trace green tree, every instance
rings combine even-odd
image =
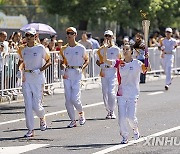
[[[107,5],[108,0],[68,0],[60,0],[56,1],[52,0],[43,0],[43,2],[49,13],[50,12],[52,14],[58,14],[61,16],[67,16],[71,24],[76,25],[78,26],[80,30],[87,30],[87,27],[90,20],[96,25],[97,23],[98,18],[105,15],[106,11],[104,8],[106,8],[106,3]]]

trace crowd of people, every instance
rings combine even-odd
[[[24,97],[26,124],[28,131],[25,135],[25,137],[34,137],[34,125],[33,110],[40,119],[40,127],[43,132],[47,127],[45,116],[45,111],[42,104],[42,99],[43,91],[49,87],[43,87],[46,81],[44,72],[47,68],[52,67],[50,74],[54,74],[55,70],[55,65],[58,73],[57,78],[60,78],[59,74],[61,74],[63,79],[65,94],[65,106],[71,122],[67,127],[72,128],[77,126],[75,114],[75,108],[79,115],[79,124],[84,125],[86,121],[85,114],[82,108],[80,85],[83,73],[87,66],[91,64],[87,50],[88,49],[97,49],[97,58],[96,63],[99,67],[102,86],[102,92],[105,108],[107,111],[106,119],[117,119],[114,111],[116,106],[115,103],[117,99],[118,105],[118,113],[120,130],[120,134],[122,137],[122,144],[128,144],[128,134],[126,123],[127,118],[134,133],[134,139],[139,139],[140,135],[138,128],[138,124],[136,114],[137,106],[137,102],[139,95],[139,83],[146,83],[146,72],[150,70],[150,63],[145,67],[145,45],[142,33],[138,33],[131,39],[127,36],[125,36],[121,44],[116,43],[114,35],[111,30],[106,30],[104,33],[104,37],[102,43],[92,37],[92,33],[88,32],[83,32],[80,39],[77,43],[76,38],[78,34],[76,28],[72,27],[68,27],[66,30],[67,44],[61,39],[58,40],[56,35],[51,36],[50,39],[46,38],[39,39],[39,35],[34,28],[30,28],[25,31],[25,35],[23,38],[21,32],[16,32],[7,40],[7,33],[3,31],[0,34],[0,48],[1,54],[0,60],[1,64],[0,68],[0,72],[10,65],[10,57],[8,57],[9,53],[18,52],[18,61],[11,63],[11,65],[15,65],[16,70],[11,70],[11,73],[18,74],[12,80],[4,78],[5,84],[3,88],[8,89],[10,84],[15,84],[18,78],[22,78],[22,92]],[[173,38],[173,30],[170,28],[165,28],[165,37],[161,37],[156,31],[153,36],[153,37],[149,39],[149,45],[152,47],[158,47],[161,53],[162,62],[166,77],[165,86],[165,90],[168,90],[171,83],[171,71],[174,55],[174,51],[179,44],[179,39],[178,32],[176,38]],[[52,59],[50,52],[53,51],[58,51]],[[118,80],[118,90],[116,95],[115,89],[117,85],[116,80]],[[1,63],[4,57],[6,63]],[[15,93],[16,91],[9,91],[9,93]]]

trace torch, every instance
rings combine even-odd
[[[148,59],[148,40],[149,30],[150,22],[151,21],[147,20],[147,15],[145,12],[144,14],[142,10],[140,11],[141,13],[141,15],[144,20],[142,21],[142,25],[144,34],[145,48],[145,67],[148,67],[148,62],[149,64]]]

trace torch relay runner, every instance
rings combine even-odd
[[[25,107],[25,111],[26,125],[28,129],[28,131],[25,135],[24,137],[33,137],[34,135],[34,121],[33,110],[40,119],[40,127],[41,131],[47,130],[47,126],[45,118],[45,111],[42,105],[43,91],[45,80],[44,70],[50,66],[51,65],[51,61],[50,57],[47,53],[43,45],[35,43],[36,35],[36,30],[33,28],[27,28],[25,32],[25,36],[27,43],[28,44],[20,46],[18,51],[19,59],[18,66],[20,70],[17,72],[18,76],[22,77],[22,90],[24,98]]]
[[[144,65],[141,61],[132,58],[133,53],[133,49],[134,48],[129,45],[124,45],[123,50],[124,60],[118,60],[120,59],[115,60],[111,60],[107,59],[107,47],[104,51],[104,61],[110,65],[111,65],[117,68],[119,73],[118,74],[118,78],[119,84],[117,96],[118,108],[119,122],[120,130],[120,134],[122,138],[121,144],[127,144],[128,142],[128,136],[129,134],[128,129],[126,123],[128,119],[128,121],[130,125],[133,130],[134,138],[135,140],[140,138],[140,134],[138,128],[138,121],[136,115],[137,106],[137,102],[139,95],[139,89],[140,73],[143,72],[150,71],[150,64],[148,64],[148,67],[145,67],[145,63]]]

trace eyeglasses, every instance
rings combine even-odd
[[[35,35],[31,34],[26,33],[25,36],[26,37],[35,37],[33,36]]]
[[[74,35],[76,33],[72,32],[68,32],[65,34],[70,35]]]
[[[106,33],[105,37],[113,37],[111,35],[107,34]]]

